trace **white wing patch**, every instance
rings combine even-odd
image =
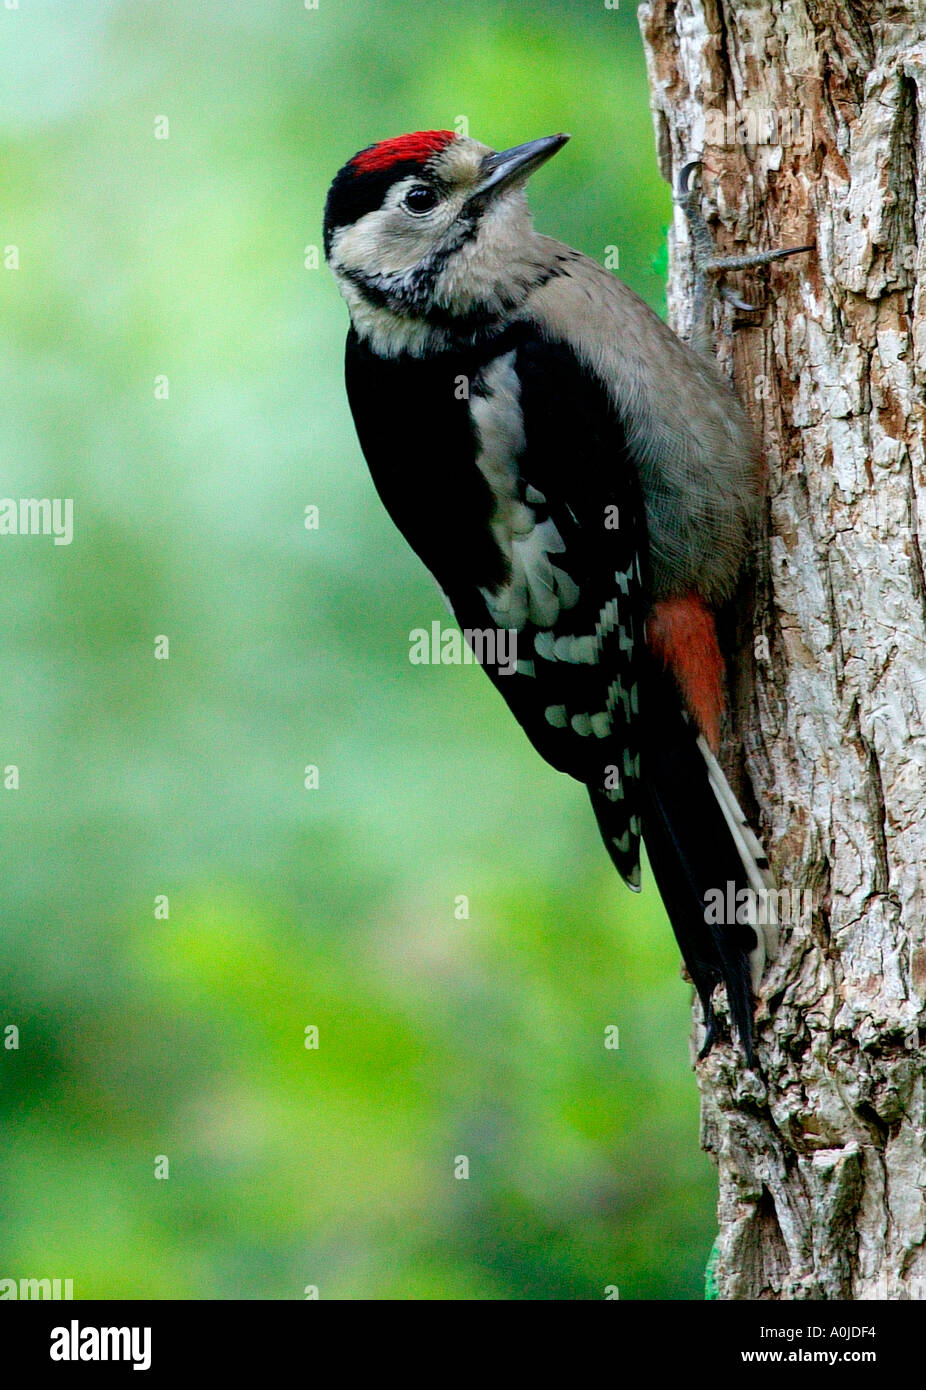
[[[575,605],[580,594],[572,578],[556,566],[551,557],[565,553],[565,544],[551,518],[538,521],[534,506],[543,505],[544,496],[531,486],[525,492],[525,501],[520,500],[517,461],[526,446],[514,350],[493,360],[483,373],[478,390],[470,398],[470,412],[478,433],[479,447],[476,461],[497,502],[491,530],[510,567],[510,580],[500,592],[481,591],[494,622],[503,628],[522,630],[529,621],[542,628],[553,627],[560,612]]]
[[[470,390],[469,407],[476,440],[476,462],[491,491],[495,504],[490,524],[495,543],[507,562],[509,578],[500,591],[480,590],[491,620],[500,628],[513,629],[529,638],[517,671],[535,677],[535,692],[522,692],[525,710],[542,719],[542,745],[554,749],[553,765],[563,765],[588,785],[605,840],[625,881],[636,891],[640,887],[639,842],[642,827],[637,805],[640,758],[630,716],[639,703],[633,655],[634,620],[639,598],[639,563],[623,537],[612,552],[626,568],[605,567],[605,556],[595,556],[595,538],[587,538],[592,551],[579,573],[583,589],[566,570],[582,561],[580,523],[570,506],[557,497],[552,517],[546,496],[523,475],[531,473],[515,351],[496,357],[477,377]],[[580,547],[569,560],[566,541]]]

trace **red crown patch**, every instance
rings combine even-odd
[[[362,151],[350,162],[358,174],[387,169],[395,163],[412,160],[422,163],[441,150],[455,138],[454,131],[439,130],[413,133],[385,140]]]

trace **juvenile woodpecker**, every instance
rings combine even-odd
[[[333,180],[324,213],[325,254],[350,311],[345,382],[359,440],[377,490],[393,521],[436,580],[463,630],[516,632],[517,672],[485,668],[540,755],[587,787],[605,845],[626,884],[639,889],[641,837],[705,1016],[705,1054],[718,1034],[712,994],[721,981],[747,1061],[753,1056],[753,991],[764,966],[767,932],[748,923],[715,922],[704,901],[709,891],[766,887],[768,863],[714,757],[724,703],[724,673],[712,609],[732,594],[747,552],[760,494],[757,452],[744,412],[711,359],[685,345],[640,298],[594,260],[534,230],[524,191],[527,178],[567,142],[558,134],[499,152],[450,131],[426,131],[373,144],[350,159]]]

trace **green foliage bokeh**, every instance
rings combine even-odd
[[[659,257],[671,201],[656,172],[643,58],[631,4],[335,2],[45,3],[0,9],[0,248],[18,246],[19,270],[0,270],[0,495],[74,498],[75,538],[68,548],[41,537],[0,538],[0,767],[19,766],[20,790],[0,790],[0,1024],[20,1028],[20,1049],[0,1049],[0,1277],[73,1277],[78,1297],[301,1298],[307,1284],[327,1298],[570,1298],[699,1297],[713,1226],[713,1172],[698,1147],[696,1093],[687,1054],[689,992],[679,980],[677,952],[653,889],[635,899],[615,879],[581,790],[538,760],[480,671],[408,664],[408,631],[447,616],[431,582],[380,509],[355,442],[340,375],[346,315],[326,269],[306,270],[330,176],[356,148],[387,135],[468,120],[471,133],[496,147],[567,129],[574,141],[534,182],[536,223],[600,259],[617,245],[622,277],[660,308]],[[153,659],[158,634],[170,637],[170,661]],[[319,765],[319,790],[303,788],[305,765]],[[302,525],[307,504],[321,508],[317,532]],[[620,1027],[620,1051],[604,1049],[607,1025]],[[157,1154],[169,1156],[170,1180],[154,1180]],[[470,1179],[454,1179],[455,1156],[469,1157]],[[155,919],[156,895],[169,895],[169,920]],[[319,1049],[304,1048],[305,1025],[319,1027]],[[453,916],[458,894],[469,896],[469,920]],[[169,117],[169,140],[153,138],[158,116]]]

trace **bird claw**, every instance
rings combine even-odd
[[[719,286],[719,293],[721,298],[739,312],[746,313],[754,313],[760,311],[761,306],[753,305],[740,298],[735,292],[728,287],[724,286]]]
[[[676,201],[681,202],[695,192],[690,183],[690,177],[693,172],[701,167],[702,162],[700,158],[696,156],[684,165],[679,172],[676,188]]]

